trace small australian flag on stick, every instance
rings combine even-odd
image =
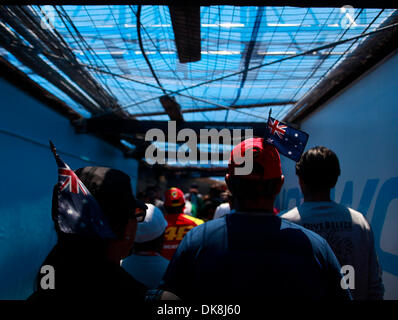
[[[304,150],[308,140],[309,135],[305,132],[294,128],[280,121],[273,118],[269,115],[266,132],[264,140],[267,143],[272,145],[276,147],[280,153],[293,160],[297,162],[300,158]]]
[[[50,140],[50,146],[58,166],[58,182],[57,186],[58,200],[58,208],[56,220],[59,228],[63,233],[84,235],[91,236],[95,236],[103,238],[114,238],[116,237],[108,224],[98,203],[75,173],[58,155],[52,142]]]

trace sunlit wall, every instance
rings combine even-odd
[[[363,213],[371,224],[375,235],[375,244],[384,273],[384,279],[386,290],[385,299],[398,299],[398,236],[396,231],[398,227],[398,114],[397,110],[398,92],[398,53],[386,59],[350,86],[343,92],[329,101],[302,122],[302,130],[308,132],[310,136],[306,149],[319,145],[323,145],[335,151],[340,161],[341,175],[335,188],[334,197],[337,202],[343,203]],[[278,200],[278,205],[285,209],[291,208],[302,202],[302,197],[295,174],[293,161],[283,158],[283,169],[287,180]]]

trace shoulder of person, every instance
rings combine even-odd
[[[360,212],[342,204],[332,201],[331,203],[336,207],[342,212],[346,211],[345,212],[350,215],[351,218],[354,225],[355,225],[362,227],[360,228],[370,232],[370,225],[364,215]]]
[[[148,288],[141,282],[136,279],[124,269],[118,265],[117,269],[115,266],[115,272],[112,277],[112,286],[114,285],[116,290],[121,290],[121,293],[126,292],[130,295],[138,297],[143,299],[145,298],[145,294]]]
[[[223,203],[221,203],[218,207],[218,208],[229,209],[230,209],[230,204],[227,202]]]
[[[197,225],[200,225],[204,223],[204,221],[198,218],[196,218],[192,216],[188,215],[184,213],[183,215],[182,213],[182,217],[185,219],[190,221],[191,222],[192,222]]]
[[[339,267],[338,266],[338,261],[333,250],[325,238],[313,231],[300,226],[302,231],[305,233],[312,245],[313,254],[322,265],[331,265],[335,268]]]
[[[369,223],[364,215],[360,212],[349,207],[346,207],[346,209],[348,209],[350,213],[352,220],[353,223],[360,226],[363,229],[367,231],[370,231],[371,228]]]
[[[187,242],[192,243],[192,242],[200,244],[204,238],[210,239],[210,237],[217,237],[218,231],[222,229],[226,225],[225,216],[218,219],[215,219],[207,221],[191,229],[185,236],[182,241],[183,242]]]
[[[328,247],[327,242],[321,235],[298,224],[293,221],[286,219],[285,219],[283,223],[289,228],[301,230],[303,233],[315,247],[321,248],[325,247],[325,243],[327,248]]]
[[[284,219],[286,219],[290,221],[297,221],[300,219],[300,215],[297,207],[295,207],[289,210],[282,211],[282,212],[278,214],[278,216]]]

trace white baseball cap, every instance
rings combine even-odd
[[[168,224],[161,210],[153,205],[146,202],[147,207],[145,219],[143,222],[137,224],[137,229],[135,238],[135,242],[140,243],[149,241],[153,240],[157,238],[163,234]]]

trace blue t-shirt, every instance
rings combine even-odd
[[[161,287],[174,293],[182,299],[196,301],[202,301],[208,299],[219,301],[241,298],[260,299],[268,298],[273,299],[287,298],[298,299],[351,299],[349,291],[342,289],[340,283],[341,279],[340,266],[333,252],[325,240],[315,233],[300,226],[269,214],[253,213],[237,213],[204,223],[188,232],[179,246],[164,276]]]
[[[163,257],[159,255],[153,255],[149,256],[143,255],[133,254],[124,259],[121,266],[137,280],[146,285],[150,289],[157,289],[167,268],[169,261]]]

